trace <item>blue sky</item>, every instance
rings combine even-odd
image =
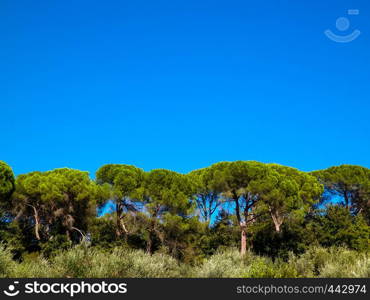
[[[105,163],[133,164],[145,169],[164,168],[185,172],[225,160],[254,160],[284,164],[304,170],[312,170],[345,163],[357,164],[370,167],[370,1],[301,1],[276,0],[262,1],[202,1],[140,1],[42,1],[0,0],[0,159],[9,163],[17,174],[38,170],[42,171],[60,167],[70,167],[93,172]],[[348,34],[358,28],[361,32],[360,37],[351,43],[334,43],[323,34],[327,28],[338,34]],[[351,22],[350,28],[343,33],[335,29],[336,18],[347,16]],[[360,9],[360,15],[348,17],[347,9]]]

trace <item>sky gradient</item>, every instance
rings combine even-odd
[[[308,171],[346,163],[370,167],[370,1],[290,1],[286,0],[252,1],[192,1],[49,1],[0,0],[0,7],[0,159],[11,165],[17,175],[36,170],[44,171],[60,167],[67,167],[90,171],[92,176],[98,168],[107,163],[133,164],[146,170],[165,168],[185,173],[219,161],[250,160],[279,163]],[[361,32],[360,37],[351,43],[334,43],[323,34],[327,28],[338,34],[348,34],[358,28]],[[342,33],[335,29],[336,18],[346,16],[352,21],[350,28]],[[359,16],[347,16],[347,9],[360,9]]]

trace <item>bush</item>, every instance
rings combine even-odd
[[[76,278],[88,277],[87,275],[90,271],[93,266],[92,262],[96,259],[95,251],[90,250],[86,247],[82,245],[73,248],[68,251],[61,252],[53,258],[51,260],[51,264],[54,271],[57,277],[78,277]]]
[[[230,278],[241,277],[244,272],[245,272],[247,263],[255,256],[251,253],[247,253],[244,257],[240,255],[239,251],[236,249],[230,249],[228,250],[220,251],[204,261],[202,265],[196,268],[193,273],[193,276],[197,277],[216,278]]]
[[[192,267],[187,264],[182,264],[167,254],[159,253],[152,255],[147,254],[142,251],[123,248],[116,248],[108,250],[80,245],[69,250],[60,252],[47,260],[41,256],[33,254],[25,255],[23,261],[19,263],[14,260],[10,249],[0,245],[0,277],[24,277],[29,278],[38,277],[87,278],[118,278],[122,277],[141,278],[167,278],[194,277],[223,278],[285,278],[308,277],[370,277],[370,260],[369,253],[361,253],[341,247],[324,248],[320,247],[311,247],[302,255],[290,254],[288,260],[277,259],[273,260],[267,257],[259,256],[249,252],[242,257],[237,249],[225,249],[205,259],[202,264]]]
[[[310,247],[305,253],[298,257],[292,256],[289,260],[288,264],[292,265],[297,271],[298,276],[303,277],[370,277],[370,258],[368,253],[361,253],[341,247],[333,247],[329,248],[317,247]]]
[[[287,263],[278,261],[273,263],[271,259],[262,257],[258,257],[252,261],[243,277],[250,278],[294,278],[298,276],[296,269],[291,265]]]
[[[21,263],[17,263],[12,274],[11,273],[11,277],[20,278],[39,278],[54,277],[54,272],[47,260],[41,257],[38,257],[31,260],[28,260],[28,259]]]
[[[325,248],[321,247],[311,247],[303,254],[299,256],[290,253],[288,261],[284,261],[280,259],[273,260],[267,257],[257,256],[250,253],[243,257],[236,250],[220,252],[212,256],[193,272],[193,276],[198,277],[211,277],[215,278],[224,277],[232,277],[237,278],[241,277],[248,278],[286,278],[309,277],[370,277],[370,260],[369,255],[365,253],[361,253],[340,247]]]
[[[14,271],[15,266],[16,268],[16,263],[12,258],[13,255],[9,249],[0,244],[0,278],[9,277],[11,277]]]
[[[182,269],[178,262],[170,256],[162,254],[155,254],[151,256],[139,250],[114,249],[108,252],[80,246],[68,251],[63,252],[56,256],[52,261],[52,266],[55,271],[55,275],[59,277],[93,277],[97,278],[116,277],[150,278],[171,277],[182,277]]]

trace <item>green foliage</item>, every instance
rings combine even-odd
[[[149,172],[146,177],[145,184],[145,195],[148,203],[147,208],[152,216],[159,217],[168,212],[172,214],[187,215],[194,211],[193,203],[191,198],[192,194],[192,186],[190,180],[184,175],[172,171],[161,169],[157,169]]]
[[[88,173],[65,168],[46,172],[33,172],[17,176],[15,181],[10,167],[0,161],[0,277],[255,277],[369,277],[370,232],[368,211],[370,195],[369,169],[346,165],[325,170],[307,173],[289,167],[252,161],[219,162],[209,167],[191,172],[186,175],[163,169],[158,169],[146,172],[134,166],[110,164],[102,167],[96,172],[96,182],[90,179]],[[116,210],[111,213],[96,217],[97,210],[108,201],[114,201]],[[324,206],[318,200],[326,200],[329,194],[329,199],[344,198],[343,205],[332,200],[332,205]],[[242,252],[236,250],[241,245]]]
[[[111,214],[106,214],[105,216],[94,219],[91,224],[89,229],[91,242],[93,246],[105,248],[114,247],[114,243],[117,241],[116,236],[116,225],[114,221],[114,216]]]
[[[106,200],[113,200],[116,206],[116,236],[119,237],[123,234],[126,234],[126,239],[128,232],[127,225],[125,221],[125,212],[133,213],[137,211],[137,206],[139,203],[144,201],[144,185],[145,174],[143,170],[130,165],[114,164],[108,164],[100,168],[96,173],[97,183],[103,186],[105,191],[108,187],[110,190],[105,199],[98,204],[103,205]]]
[[[13,259],[12,260],[13,256],[9,248],[5,248],[4,245],[0,244],[0,278],[9,277],[11,277],[15,268],[16,264],[16,263]]]
[[[146,208],[151,218],[148,228],[147,237],[147,252],[152,253],[155,249],[154,241],[159,240],[163,247],[169,246],[169,251],[178,257],[178,238],[176,237],[169,242],[168,237],[173,236],[173,232],[177,231],[180,235],[186,228],[187,217],[194,211],[194,205],[192,197],[193,188],[189,178],[184,175],[172,171],[161,169],[151,171],[147,174],[144,186],[146,202]],[[169,234],[163,233],[163,226],[170,229]]]
[[[2,209],[10,207],[9,206],[9,199],[15,187],[15,180],[13,172],[11,168],[5,162],[1,161],[0,162],[0,217],[2,217]]]
[[[284,278],[297,277],[298,273],[291,264],[280,261],[273,262],[270,258],[256,255],[248,251],[243,257],[236,249],[226,249],[228,250],[221,251],[212,256],[201,265],[194,270],[194,276],[197,277],[220,278],[239,278],[243,277],[250,278]]]
[[[102,185],[106,184],[111,187],[111,193],[107,195],[109,199],[113,199],[117,205],[121,205],[123,209],[130,210],[134,210],[134,202],[138,202],[142,201],[143,197],[143,183],[145,178],[145,174],[143,170],[130,165],[112,164],[108,164],[100,168],[96,173],[96,179],[98,184]],[[103,202],[98,204],[104,204]]]
[[[49,240],[44,242],[40,244],[40,252],[44,257],[48,258],[55,255],[61,251],[62,250],[67,250],[71,248],[72,246],[72,242],[68,239],[66,235],[65,235],[57,234],[59,235],[52,236]]]
[[[116,164],[108,164],[100,168],[96,173],[96,179],[99,184],[107,183],[114,187],[114,195],[120,198],[129,197],[132,199],[141,199],[141,194],[139,190],[142,186],[142,184],[145,175],[143,170],[130,165]]]
[[[239,228],[234,225],[238,223],[234,215],[229,214],[226,210],[222,210],[219,214],[215,222],[212,227],[211,227],[207,236],[204,240],[203,252],[208,255],[213,255],[217,251],[221,249],[234,248],[239,248],[240,232]]]
[[[13,255],[15,259],[20,259],[27,248],[27,242],[24,237],[24,235],[18,223],[16,222],[10,222],[6,221],[2,222],[0,219],[0,245],[6,246],[6,247],[10,248]]]
[[[80,240],[83,233],[80,231],[86,231],[90,221],[95,215],[96,202],[100,195],[100,190],[89,177],[87,172],[64,168],[46,172],[34,172],[27,174],[18,176],[16,182],[16,190],[13,197],[13,211],[26,222],[35,228],[35,238],[38,240],[47,239],[56,233],[67,233],[67,235],[75,240]]]
[[[370,251],[370,228],[366,223],[362,215],[353,216],[345,207],[336,205],[329,205],[325,211],[318,211],[312,215],[310,220],[306,227],[308,232],[310,232],[312,237],[314,234],[314,241],[318,244],[328,247],[333,246],[345,246],[349,248],[361,251]]]
[[[33,256],[29,255],[21,263],[17,263],[14,268],[11,274],[11,277],[18,278],[40,278],[55,277],[55,269],[51,266],[49,261],[42,257],[37,255]]]
[[[181,277],[182,273],[181,267],[176,260],[167,255],[160,254],[156,254],[152,256],[145,254],[141,251],[137,250],[114,249],[110,251],[98,251],[91,248],[81,247],[76,247],[71,250],[59,253],[51,262],[52,274],[57,277],[99,278],[114,277],[133,277],[146,278]]]
[[[305,253],[298,257],[292,256],[288,262],[295,267],[300,277],[370,277],[370,260],[369,253],[360,253],[339,247],[326,248],[318,247],[310,247]]]
[[[261,180],[257,182],[254,182],[252,189],[254,193],[258,194],[268,209],[274,223],[276,231],[280,233],[280,227],[287,215],[294,213],[299,214],[303,217],[305,213],[314,203],[318,202],[323,191],[323,186],[319,183],[315,177],[296,169],[275,164],[269,164],[267,175]]]
[[[200,248],[202,245],[202,237],[208,229],[206,224],[200,222],[196,217],[188,218],[184,218],[180,216],[168,214],[165,214],[163,221],[163,245],[166,249],[165,253],[169,254],[174,257],[188,263],[194,263],[200,260],[203,255]]]
[[[223,203],[231,203],[235,211],[236,222],[233,223],[240,228],[242,252],[246,251],[247,244],[246,237],[253,238],[253,228],[255,222],[268,221],[265,215],[270,215],[274,225],[276,232],[280,233],[283,222],[292,216],[303,219],[305,215],[314,203],[318,202],[323,191],[323,187],[314,176],[307,174],[296,169],[275,164],[265,164],[253,161],[238,161],[234,162],[225,162],[215,164],[208,168],[195,171],[189,174],[196,184],[196,192],[198,207],[204,210],[203,215],[207,215],[208,208],[206,204],[206,200],[211,201],[215,195],[222,198]]]
[[[254,251],[261,255],[266,255],[273,258],[278,257],[287,259],[290,251],[296,254],[304,253],[311,245],[328,247],[337,246],[343,246],[353,250],[365,252],[370,250],[370,228],[361,215],[353,216],[345,207],[336,205],[330,205],[323,209],[314,210],[303,219],[299,216],[291,214],[286,220],[282,227],[282,231],[278,234],[273,231],[273,225],[271,221],[266,220],[262,220],[251,229],[254,233],[252,241]]]
[[[291,254],[287,262],[279,259],[273,261],[267,257],[257,256],[249,252],[243,257],[235,250],[229,250],[215,254],[194,270],[193,276],[198,277],[220,278],[225,277],[238,278],[242,277],[249,278],[285,278],[308,277],[370,277],[370,258],[368,253],[360,253],[343,248],[331,248],[311,247],[304,254],[297,256]]]
[[[370,169],[364,167],[351,165],[341,165],[318,171],[312,172],[312,174],[318,178],[324,185],[328,196],[340,197],[343,201],[345,206],[349,208],[354,214],[362,213],[370,225]]]
[[[24,277],[31,278],[35,277],[90,278],[165,278],[196,277],[219,278],[277,278],[312,277],[370,277],[370,260],[369,253],[360,253],[340,247],[325,248],[319,247],[311,247],[304,253],[300,255],[290,254],[287,261],[254,255],[251,251],[242,256],[237,249],[230,248],[216,253],[197,265],[192,267],[179,262],[168,255],[159,253],[152,255],[146,254],[140,250],[134,250],[120,247],[109,250],[88,247],[81,245],[66,251],[62,251],[47,260],[41,256],[29,255],[21,262],[15,262],[9,249],[0,246],[0,277]]]
[[[248,267],[246,272],[243,275],[243,277],[250,278],[290,278],[299,277],[297,270],[289,263],[278,261],[272,262],[271,259],[264,257],[258,257],[254,259]]]
[[[225,251],[218,252],[203,262],[203,264],[198,267],[194,270],[193,277],[218,278],[233,278],[240,277],[245,271],[246,265],[243,260],[250,261],[250,257],[254,257],[251,253],[247,253],[247,255],[243,257],[237,249],[229,249]]]
[[[280,233],[276,233],[273,222],[270,220],[263,220],[258,224],[254,224],[253,229],[253,236],[251,240],[253,247],[253,252],[273,258],[279,257],[284,259],[288,258],[290,252],[298,254],[303,253],[309,245],[307,236],[312,232],[307,232],[305,229],[303,220],[288,218],[283,225]]]
[[[216,211],[222,202],[221,193],[222,192],[221,187],[217,178],[219,174],[219,170],[218,165],[213,165],[213,166],[197,170],[190,172],[187,176],[192,184],[193,186],[193,191],[198,209],[202,217],[205,222],[209,222]]]

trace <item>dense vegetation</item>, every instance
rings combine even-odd
[[[111,164],[103,166],[96,172],[96,179],[92,180],[87,172],[65,168],[44,172],[33,172],[15,177],[10,166],[0,161],[0,277],[243,277],[370,277],[370,170],[361,166],[344,165],[308,173],[286,166],[249,161],[220,162],[186,174],[160,169],[147,172],[134,166]],[[111,212],[101,214],[110,206],[115,207]]]

